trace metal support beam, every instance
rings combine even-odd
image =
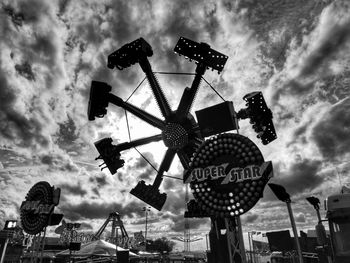
[[[165,154],[160,166],[156,177],[153,183],[153,187],[157,190],[160,186],[162,182],[163,178],[163,174],[168,171],[175,156],[176,152],[176,150],[169,148],[168,148]]]
[[[247,263],[246,259],[244,246],[243,242],[243,238],[240,237],[241,230],[239,218],[211,218],[212,222],[211,230],[209,235],[210,239],[211,255],[209,263]],[[226,230],[224,235],[221,232],[222,230]]]
[[[165,122],[162,120],[143,110],[129,103],[124,101],[119,97],[109,93],[108,96],[108,101],[114,104],[115,105],[120,107],[135,115],[137,117],[149,124],[153,126],[162,130],[165,126]]]
[[[0,261],[0,263],[3,263],[4,261],[5,256],[8,243],[9,239],[8,237],[7,237],[4,245]]]
[[[244,245],[243,240],[241,225],[241,222],[239,217],[235,218],[229,219],[225,219],[226,232],[228,240],[228,244],[230,256],[231,263],[246,263],[246,258]]]
[[[121,152],[122,151],[130,149],[136,147],[144,145],[152,142],[156,142],[162,140],[162,136],[163,135],[160,134],[156,135],[144,138],[138,139],[128,142],[126,142],[116,145],[116,149]]]
[[[182,96],[176,112],[177,118],[181,119],[185,118],[189,112],[193,103],[197,92],[199,88],[202,77],[206,70],[205,64],[199,63],[196,68],[196,74],[191,86],[191,88],[186,87]]]
[[[295,222],[291,206],[291,201],[287,202],[286,203],[288,210],[290,218],[292,228],[296,245],[299,261],[299,263],[303,263],[303,258],[299,241],[298,237],[298,233],[297,231]]]
[[[148,57],[144,57],[139,60],[139,63],[147,78],[156,100],[159,106],[161,112],[165,119],[167,120],[170,116],[172,112],[168,102],[161,88],[155,75],[147,58]]]

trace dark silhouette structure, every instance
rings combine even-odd
[[[152,185],[146,185],[144,181],[140,181],[136,187],[130,191],[135,196],[157,209],[160,211],[166,200],[166,193],[160,193],[158,189],[163,179],[164,173],[168,171],[175,155],[177,154],[184,168],[187,169],[192,155],[195,150],[203,141],[203,137],[200,132],[199,126],[189,111],[193,103],[202,78],[206,70],[210,68],[220,73],[223,69],[228,57],[210,48],[209,44],[201,43],[197,43],[181,36],[174,50],[177,53],[195,61],[197,65],[194,79],[190,88],[186,87],[176,110],[172,111],[157,80],[149,62],[148,57],[153,56],[153,51],[150,45],[142,38],[136,40],[125,45],[108,56],[108,67],[112,69],[116,68],[120,70],[124,69],[134,64],[139,63],[146,76],[164,119],[164,121],[110,93],[111,88],[108,84],[101,82],[93,81],[91,87],[88,115],[89,120],[94,120],[95,117],[103,117],[107,112],[108,103],[111,103],[122,108],[140,118],[140,119],[161,130],[161,134],[124,143],[114,146],[110,138],[103,139],[95,143],[96,147],[100,154],[100,158],[104,160],[106,165],[112,174],[116,172],[118,168],[123,167],[124,161],[120,159],[120,151],[152,142],[162,140],[168,148],[165,154],[155,179]]]

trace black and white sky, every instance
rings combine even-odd
[[[144,229],[144,203],[128,193],[141,178],[151,184],[156,173],[134,149],[123,153],[126,165],[115,175],[99,170],[94,142],[105,137],[112,137],[115,143],[129,141],[124,111],[111,105],[105,118],[89,122],[87,118],[87,107],[91,80],[107,82],[113,87],[112,93],[126,100],[144,76],[138,64],[122,71],[107,69],[107,55],[127,43],[142,36],[153,48],[154,54],[150,59],[154,71],[181,72],[193,72],[196,65],[174,54],[173,49],[180,36],[206,43],[229,58],[222,73],[208,71],[204,77],[227,100],[232,100],[237,110],[244,107],[243,95],[253,91],[261,91],[273,113],[278,139],[265,146],[257,139],[248,121],[241,121],[240,133],[252,139],[262,151],[265,159],[273,161],[276,176],[270,181],[284,185],[292,196],[294,213],[298,229],[312,229],[316,223],[315,212],[304,198],[314,194],[323,201],[328,195],[339,192],[341,185],[349,183],[350,151],[350,1],[309,0],[173,1],[168,0],[148,1],[86,1],[2,0],[0,4],[0,228],[6,219],[19,218],[19,207],[32,185],[43,180],[61,188],[61,201],[56,210],[63,213],[67,221],[83,222],[85,231],[97,231],[110,212],[117,211],[122,215],[126,229],[130,233]],[[150,213],[149,237],[182,235],[184,227],[184,187],[182,182],[167,178],[160,189],[169,195],[162,212],[153,209]],[[242,217],[243,231],[266,231],[290,228],[288,212],[266,187],[263,197],[256,206]],[[159,75],[158,79],[171,106],[175,108],[185,87],[191,85],[191,77]],[[157,105],[146,82],[137,91],[130,102],[158,116]],[[205,82],[201,87],[191,112],[222,101]],[[129,115],[131,135],[133,139],[155,134],[159,131]],[[159,165],[166,148],[161,142],[138,148],[154,165]],[[193,235],[204,236],[209,228],[209,220],[193,218],[190,222]],[[173,176],[182,177],[182,165],[176,159],[168,174]]]

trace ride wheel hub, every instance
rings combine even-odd
[[[162,132],[162,136],[164,144],[169,148],[176,149],[180,149],[187,145],[188,141],[188,134],[184,127],[177,123],[168,123],[165,128]]]

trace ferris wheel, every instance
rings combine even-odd
[[[138,63],[145,74],[153,94],[163,117],[162,119],[157,117],[111,93],[112,87],[106,83],[92,80],[91,86],[88,113],[89,120],[93,121],[95,117],[102,118],[107,112],[108,103],[111,103],[131,113],[145,122],[159,129],[160,133],[152,136],[114,145],[111,138],[104,138],[94,143],[100,155],[97,159],[103,159],[105,166],[101,169],[108,168],[112,175],[124,165],[124,160],[120,159],[122,151],[153,142],[162,141],[167,148],[152,185],[148,185],[142,180],[129,192],[160,211],[166,200],[166,193],[160,193],[159,188],[162,182],[164,175],[169,169],[176,154],[185,170],[189,168],[192,155],[202,144],[206,137],[231,130],[238,129],[238,119],[250,118],[254,128],[265,145],[277,137],[272,122],[272,113],[267,107],[261,92],[255,92],[248,94],[244,97],[248,107],[236,113],[230,100],[197,112],[197,122],[190,110],[206,70],[211,69],[216,71],[220,74],[226,63],[228,56],[214,50],[207,43],[198,43],[181,36],[173,51],[196,63],[196,68],[191,86],[185,88],[176,110],[172,111],[148,59],[154,54],[152,48],[142,37],[123,46],[108,56],[108,66],[111,70],[115,68],[122,70]]]

